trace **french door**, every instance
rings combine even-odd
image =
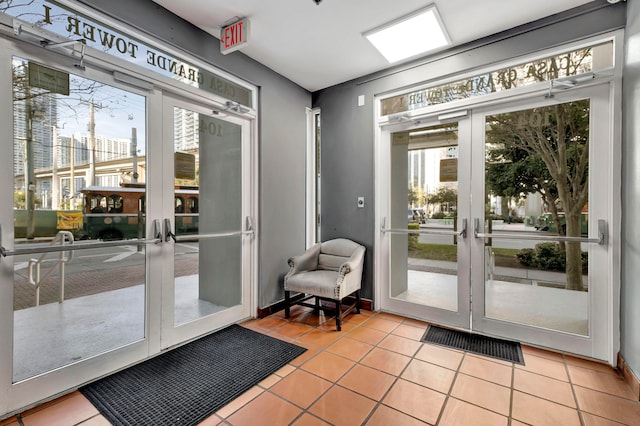
[[[163,235],[168,262],[163,265],[163,275],[172,278],[163,281],[163,306],[162,349],[250,316],[251,299],[250,295],[253,269],[255,231],[252,212],[251,121],[227,111],[174,96],[165,95],[163,104],[164,142],[164,170],[169,172],[157,177],[162,183],[163,193],[172,195],[163,197]]]
[[[613,362],[613,333],[610,305],[614,297],[608,229],[616,202],[613,180],[609,90],[608,83],[500,104],[425,116],[407,123],[383,127],[380,134],[378,170],[390,185],[378,192],[380,225],[378,283],[381,309],[453,327],[516,340]]]
[[[136,78],[129,77],[126,84],[101,69],[73,67],[65,57],[34,47],[0,39],[1,96],[13,111],[0,117],[0,130],[7,154],[0,159],[3,189],[0,193],[0,244],[0,416],[55,396],[180,344],[252,316],[255,266],[254,203],[255,156],[252,147],[254,116],[243,109],[226,110],[222,100],[172,95],[164,85],[136,84]]]

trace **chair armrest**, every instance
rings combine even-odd
[[[339,275],[337,280],[338,290],[338,295],[340,299],[348,295],[361,288],[362,277],[365,249],[362,245],[356,249],[348,260],[342,264],[339,270]]]
[[[356,249],[352,254],[350,258],[340,266],[339,270],[339,274],[343,276],[362,267],[363,260],[365,252],[365,248],[361,246]]]
[[[290,268],[288,275],[299,272],[313,270],[317,269],[318,262],[318,258],[320,251],[320,243],[313,246],[306,251],[301,255],[292,257],[288,259],[288,264]]]

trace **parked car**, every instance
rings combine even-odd
[[[426,223],[426,215],[422,210],[416,209],[408,209],[408,222],[411,223],[419,223],[423,224]]]

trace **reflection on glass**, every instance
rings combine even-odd
[[[392,146],[392,187],[394,208],[391,219],[392,228],[399,228],[436,232],[410,235],[391,234],[391,297],[409,302],[457,312],[457,243],[455,235],[441,235],[454,232],[456,226],[458,191],[458,169],[457,122],[413,131],[394,134]]]
[[[82,239],[116,239],[144,237],[145,151],[145,132],[146,99],[142,96],[75,75],[56,70],[15,56],[12,61],[14,133],[14,247],[82,244]],[[14,381],[19,381],[117,348],[144,338],[145,253],[143,245],[59,252],[15,256],[14,293]]]
[[[175,245],[174,271],[175,275],[175,325],[193,321],[242,303],[241,296],[242,271],[241,234],[242,219],[241,126],[213,117],[207,116],[182,108],[174,107],[175,188],[174,196],[176,236],[201,234],[202,240],[178,241]]]
[[[613,40],[600,44],[566,52],[500,69],[463,79],[406,93],[381,100],[381,112],[383,116],[395,113],[423,108],[428,106],[446,103],[524,87],[555,79],[595,72],[613,67]]]
[[[588,234],[589,100],[572,102],[490,116],[486,120],[486,212],[485,227],[492,233],[512,232],[542,235],[580,237]],[[575,242],[539,242],[528,240],[508,240],[495,238],[487,241],[485,250],[486,304],[486,315],[490,317],[555,330],[588,336],[588,245]]]

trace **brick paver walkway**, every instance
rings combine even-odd
[[[117,262],[113,262],[113,267],[99,270],[84,270],[77,272],[66,272],[65,277],[65,300],[86,296],[142,284],[145,280],[145,263],[142,262],[138,265],[123,267]],[[29,284],[26,270],[22,270],[20,274],[14,274],[14,311],[36,306],[36,293],[35,286]],[[40,305],[58,302],[60,281],[59,272],[56,271],[42,283],[40,291]],[[176,277],[198,274],[198,256],[192,256],[188,258],[175,259],[174,272]]]

